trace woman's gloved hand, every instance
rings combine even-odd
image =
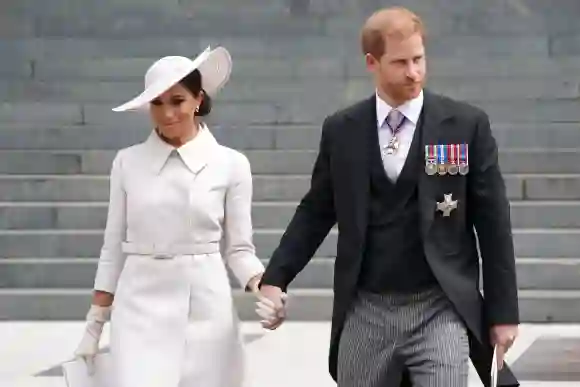
[[[105,307],[92,304],[87,314],[85,330],[80,342],[74,354],[76,358],[82,358],[86,363],[90,374],[94,374],[94,360],[99,348],[99,343],[105,323],[110,320],[110,313],[111,307]]]

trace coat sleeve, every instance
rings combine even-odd
[[[274,252],[260,284],[277,286],[285,290],[289,284],[308,263],[328,234],[336,222],[336,216],[334,204],[334,193],[330,163],[330,147],[329,132],[331,125],[328,117],[323,124],[318,156],[313,167],[310,188],[297,207],[294,215],[282,237],[278,247]]]
[[[491,325],[502,324],[519,324],[519,316],[515,257],[510,216],[510,207],[506,192],[505,183],[500,170],[498,159],[498,149],[492,133],[488,116],[483,111],[477,121],[475,137],[469,149],[468,200],[473,221],[479,242],[484,286],[484,302],[487,319]]]
[[[256,255],[255,247],[253,241],[252,210],[252,201],[253,187],[250,163],[246,157],[240,153],[235,153],[236,157],[232,166],[232,173],[229,185],[226,192],[225,203],[224,228],[224,251],[225,261],[242,287],[246,288],[250,279],[264,271],[264,266]]]
[[[104,240],[99,259],[94,285],[94,289],[114,294],[116,289],[118,280],[125,262],[125,257],[122,251],[122,243],[125,239],[126,235],[126,193],[123,185],[121,153],[119,152],[114,159],[110,174],[110,193],[106,226],[104,234]]]

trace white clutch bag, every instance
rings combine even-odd
[[[112,387],[111,366],[111,355],[108,353],[100,353],[96,355],[94,364],[95,368],[93,373],[91,375],[86,363],[83,359],[76,359],[63,363],[62,367],[65,380],[67,387]]]

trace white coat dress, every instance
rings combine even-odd
[[[233,303],[226,265],[230,268],[243,288],[252,277],[264,270],[253,245],[251,216],[252,184],[250,165],[245,155],[217,143],[207,127],[203,126],[194,139],[177,149],[167,144],[153,131],[145,142],[119,151],[113,162],[110,179],[110,200],[104,240],[93,288],[115,294],[111,322],[111,350],[115,387],[240,387],[245,385],[243,344]]]

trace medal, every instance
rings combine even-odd
[[[437,171],[440,176],[442,176],[446,174],[447,173],[446,168],[447,155],[446,154],[446,149],[445,145],[437,145],[438,152],[437,159],[438,157],[438,162]]]
[[[448,193],[450,194],[444,194],[444,200],[441,202],[437,202],[437,211],[441,211],[442,212],[442,216],[447,217],[449,217],[452,211],[456,209],[458,201],[452,199],[452,193]]]
[[[469,172],[468,151],[468,144],[460,144],[459,146],[460,150],[459,155],[459,174],[464,175],[465,175]]]
[[[449,149],[449,165],[447,169],[448,173],[451,175],[456,175],[458,172],[457,160],[458,158],[458,145],[456,144],[451,144],[453,145],[448,145]]]
[[[385,148],[385,153],[391,155],[396,153],[399,147],[399,141],[397,137],[398,132],[400,131],[405,120],[405,116],[399,111],[394,109],[386,117],[385,121],[390,130],[392,135],[391,139]]]
[[[385,148],[387,154],[393,154],[398,150],[399,146],[399,142],[397,137],[395,136],[393,136],[388,143]]]
[[[437,173],[437,169],[435,151],[435,147],[431,145],[425,145],[425,173],[431,176]]]

